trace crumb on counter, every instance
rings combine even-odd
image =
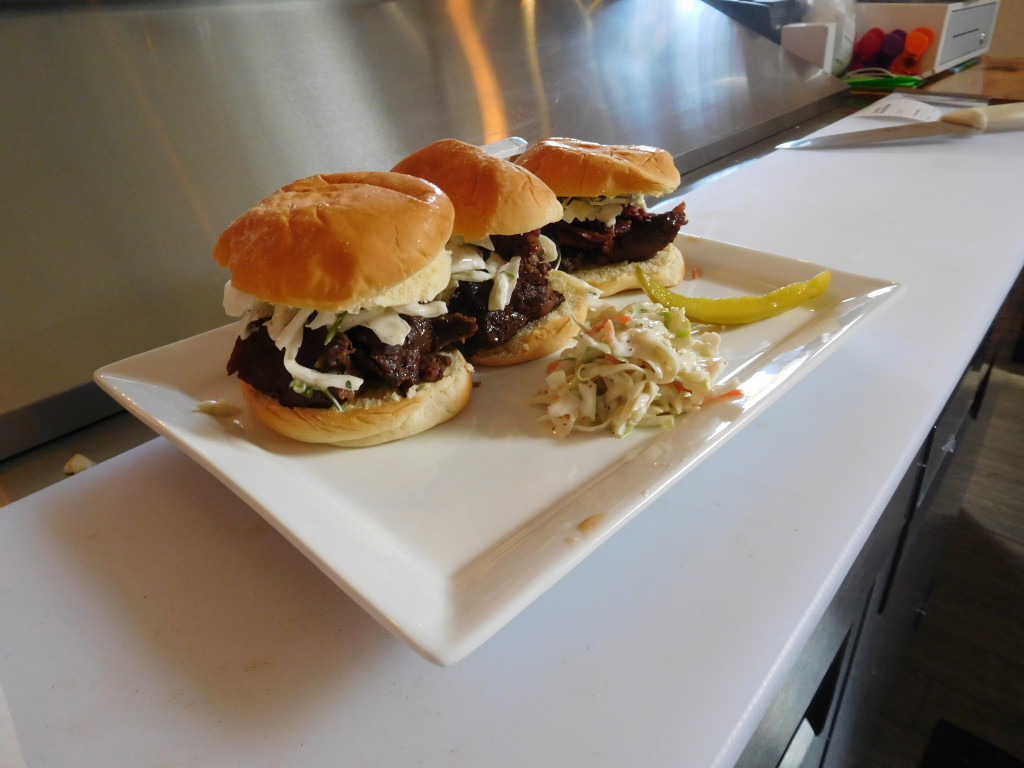
[[[95,466],[96,462],[81,454],[75,453],[64,465],[63,470],[64,474],[69,475],[77,474],[93,466]]]

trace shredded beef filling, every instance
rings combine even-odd
[[[597,267],[625,261],[632,262],[646,261],[674,240],[682,226],[686,225],[685,204],[681,203],[673,210],[660,214],[654,214],[634,206],[626,206],[611,228],[598,220],[565,222],[559,221],[547,225],[540,230],[557,244],[561,258],[559,269],[571,273],[586,267]]]
[[[412,328],[401,346],[384,344],[369,328],[356,327],[337,335],[326,345],[327,329],[305,330],[296,359],[300,364],[327,373],[352,375],[364,379],[363,390],[383,386],[395,388],[404,394],[415,384],[440,380],[450,364],[450,359],[441,353],[474,334],[478,328],[472,317],[449,314],[434,318],[402,316]],[[267,332],[264,319],[252,323],[247,339],[237,339],[227,366],[228,375],[235,374],[259,391],[274,397],[285,407],[330,408],[333,404],[327,394],[311,389],[307,395],[291,389],[292,377],[283,366],[283,351],[277,348]],[[355,398],[355,391],[332,388],[332,393],[340,401]]]
[[[521,258],[518,276],[509,304],[502,310],[487,310],[488,301],[493,285],[493,280],[478,282],[461,282],[448,300],[449,311],[473,318],[477,325],[477,332],[465,341],[464,350],[471,355],[477,350],[493,348],[505,343],[527,324],[550,313],[564,301],[564,296],[551,287],[546,277],[552,266],[537,257],[544,251],[539,241],[539,229],[522,235],[500,236],[492,235],[491,240],[496,252],[507,261],[516,256]]]

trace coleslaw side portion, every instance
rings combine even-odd
[[[607,302],[598,302],[591,310],[574,343],[568,347],[548,366],[544,386],[530,401],[546,407],[540,420],[549,425],[555,437],[564,437],[573,431],[609,430],[619,438],[637,427],[672,426],[677,418],[714,399],[741,395],[738,390],[725,391],[727,386],[716,385],[716,379],[727,364],[719,355],[720,336],[715,332],[694,330],[683,309],[641,300],[621,308]]]

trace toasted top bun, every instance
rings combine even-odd
[[[363,447],[398,440],[427,430],[455,416],[469,403],[473,387],[472,366],[457,352],[453,352],[451,364],[443,377],[435,382],[421,383],[406,398],[391,390],[362,394],[353,400],[343,403],[341,410],[333,408],[291,408],[283,406],[274,398],[258,391],[244,381],[239,382],[245,399],[259,419],[276,432],[303,442],[327,444],[343,447]]]
[[[676,190],[680,182],[680,175],[669,152],[654,147],[638,145],[606,145],[569,138],[550,138],[538,142],[530,147],[515,159],[515,163],[531,171],[540,178],[560,197],[576,197],[619,196],[637,193],[660,195]]]
[[[492,367],[513,365],[541,358],[560,350],[579,332],[580,326],[588,314],[591,294],[599,293],[591,285],[568,273],[552,270],[547,275],[552,287],[563,295],[564,301],[553,311],[527,325],[501,346],[478,350],[471,359],[475,365]]]
[[[424,147],[398,163],[393,170],[422,178],[440,187],[451,200],[456,211],[453,233],[471,241],[491,235],[512,235],[530,232],[562,217],[562,208],[555,194],[531,172],[509,161],[489,154],[477,146],[452,139],[444,139]]]
[[[330,311],[354,311],[364,308],[431,300],[448,283],[451,261],[444,247],[452,231],[454,212],[451,202],[436,186],[416,177],[386,172],[355,172],[317,175],[295,181],[271,195],[233,221],[214,244],[213,259],[230,270],[232,283],[238,290],[273,303]]]

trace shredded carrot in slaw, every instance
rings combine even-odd
[[[735,391],[720,393],[714,379],[726,367],[718,352],[719,336],[713,332],[693,333],[684,311],[650,302],[638,302],[622,310],[610,304],[594,306],[573,346],[566,348],[558,358],[547,366],[544,387],[532,401],[547,408],[542,420],[549,424],[555,436],[563,437],[573,431],[609,430],[617,436],[623,436],[636,427],[669,426],[674,419],[717,399],[734,396]]]

